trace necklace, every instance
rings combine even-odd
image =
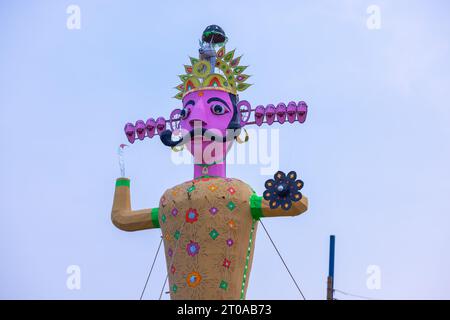
[[[217,161],[213,161],[212,163],[208,164],[198,163],[194,163],[194,165],[202,167],[202,175],[208,175],[209,167],[210,167],[217,164],[222,163],[226,158],[227,153],[229,149],[227,151],[226,149],[225,155],[221,160]]]
[[[215,161],[209,164],[198,163],[194,163],[194,165],[202,167],[202,174],[204,175],[208,175],[209,167],[210,167],[217,164],[222,163],[226,157],[225,155],[225,157],[221,159],[221,160],[217,162]]]

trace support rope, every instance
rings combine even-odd
[[[271,237],[261,219],[260,222],[264,229],[268,237],[275,249],[277,253],[284,265],[286,269],[294,283],[304,300],[306,300],[306,299],[301,290],[297,282],[293,276],[287,265],[284,260],[274,242]]]
[[[162,242],[163,240],[161,235],[161,239],[157,250],[152,264],[149,272],[143,289],[139,300],[142,300],[144,293],[148,284],[149,279],[153,270],[155,263],[161,247]]]

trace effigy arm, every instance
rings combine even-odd
[[[113,224],[118,228],[125,231],[135,231],[155,228],[159,228],[158,212],[158,208],[151,209],[135,210],[131,210],[130,187],[130,180],[126,178],[117,178],[111,216]]]

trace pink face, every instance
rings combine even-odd
[[[181,124],[181,128],[189,131],[193,129],[195,121],[200,122],[205,129],[218,129],[224,134],[233,116],[233,105],[229,95],[229,93],[219,90],[208,89],[189,93],[182,99],[183,107]]]
[[[219,137],[225,137],[227,133],[227,129],[233,117],[234,109],[229,93],[219,90],[208,89],[204,90],[191,92],[182,99],[183,107],[181,114],[181,120],[180,125],[183,132],[195,130],[196,135],[187,146],[190,152],[195,156],[196,149],[204,150],[213,142],[217,148],[217,144],[220,143],[220,147],[225,153],[228,146],[231,144],[232,140],[226,143],[220,142],[215,142],[201,140],[201,129],[205,129],[210,133]],[[215,159],[216,162],[221,159]]]

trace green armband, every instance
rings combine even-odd
[[[158,215],[159,217],[159,208],[155,208],[151,209],[151,220],[154,228],[158,228],[160,227],[159,220]]]
[[[130,187],[130,181],[129,179],[121,178],[123,179],[120,178],[116,180],[116,187],[123,186]]]
[[[262,197],[261,196],[257,196],[255,192],[250,198],[250,204],[251,214],[254,219],[258,220],[262,217],[263,217],[262,209],[261,205],[262,201]]]

